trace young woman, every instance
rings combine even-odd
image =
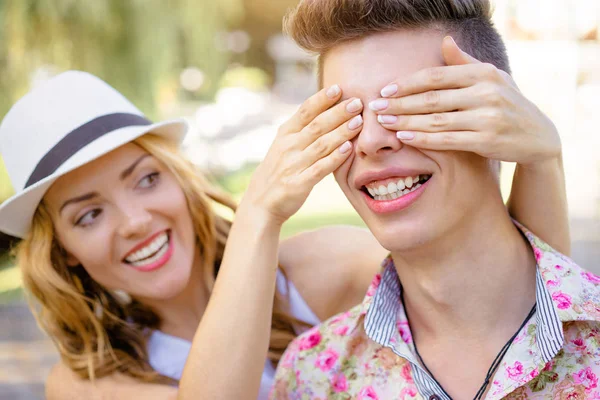
[[[298,331],[359,303],[385,252],[365,230],[336,227],[305,233],[279,244],[280,225],[298,210],[315,184],[345,161],[353,152],[351,140],[361,131],[362,103],[356,99],[340,100],[340,87],[326,88],[308,100],[293,117],[282,126],[262,165],[258,168],[239,207],[233,225],[213,210],[214,203],[234,209],[233,203],[212,186],[180,154],[177,147],[186,129],[181,120],[150,124],[135,107],[105,83],[87,74],[68,71],[28,94],[10,110],[0,128],[0,147],[17,194],[0,207],[0,229],[24,239],[18,248],[18,260],[40,324],[55,342],[61,355],[61,363],[54,368],[47,382],[48,399],[95,397],[115,399],[217,398],[222,399],[265,398],[279,357]],[[536,193],[529,191],[514,204],[523,222],[553,244],[568,248],[536,208]],[[555,205],[559,227],[566,219],[563,203]],[[560,192],[550,198],[563,198],[562,187],[558,182],[544,190]],[[527,189],[527,182],[515,181],[516,187]]]

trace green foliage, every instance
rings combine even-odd
[[[14,191],[11,184],[9,179],[8,174],[5,168],[1,156],[0,158],[0,203],[1,203],[12,195]]]
[[[252,176],[256,168],[256,164],[248,164],[237,170],[216,178],[218,184],[235,198],[240,198],[248,186]]]
[[[0,115],[4,115],[10,106],[28,90],[32,74],[41,68],[53,70],[80,69],[97,75],[108,82],[151,116],[157,116],[158,95],[166,91],[176,92],[178,76],[184,67],[193,66],[202,70],[207,80],[199,95],[209,99],[216,92],[221,74],[228,62],[228,54],[215,49],[215,33],[226,29],[230,22],[240,20],[242,9],[241,0],[214,1],[204,0],[26,0],[8,1],[0,1],[0,89],[4,95],[0,97]]]
[[[311,214],[296,214],[283,224],[281,235],[282,238],[289,237],[301,232],[332,225],[351,225],[365,227],[365,225],[361,218],[355,212],[348,212],[344,213],[333,213]]]
[[[270,83],[270,77],[266,72],[259,68],[241,67],[232,68],[227,70],[222,77],[220,86],[225,87],[242,87],[256,91],[267,90]]]

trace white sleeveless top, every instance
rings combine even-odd
[[[160,332],[156,330],[151,335],[148,342],[149,361],[151,365],[155,370],[163,375],[177,380],[181,379],[184,366],[191,348],[191,343],[186,340]],[[277,290],[284,295],[288,295],[288,287],[289,291],[290,313],[295,317],[312,325],[316,325],[320,322],[318,318],[306,303],[292,283],[287,281],[284,275],[279,271],[277,271]],[[271,364],[269,360],[266,360],[261,380],[259,395],[257,400],[266,400],[272,385],[275,373],[275,369]]]

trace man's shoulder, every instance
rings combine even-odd
[[[352,344],[358,336],[365,344],[367,339],[362,328],[362,317],[363,305],[360,304],[346,312],[336,315],[298,336],[288,347],[278,365],[274,388],[275,398],[288,398],[275,393],[285,393],[298,392],[302,386],[328,386],[332,375],[348,356],[348,350],[352,351]]]
[[[361,330],[362,321],[364,314],[364,305],[360,304],[347,311],[336,315],[298,336],[290,345],[287,350],[293,349],[297,352],[301,352],[305,356],[313,353],[317,353],[327,347],[338,347],[342,346]]]
[[[345,313],[337,315],[299,336],[288,348],[278,367],[270,399],[343,398],[399,398],[407,394],[414,398],[418,393],[411,374],[410,364],[387,347],[381,345],[368,337],[364,328],[364,304],[356,307]],[[396,377],[391,384],[387,384],[389,376]]]
[[[578,398],[593,399],[600,398],[600,389],[598,385],[598,377],[600,377],[600,322],[592,321],[571,321],[563,325],[565,337],[562,350],[540,370],[535,370],[535,378],[526,385],[519,388],[513,395],[518,398],[517,394],[522,395],[527,398],[537,395],[541,398],[564,399],[574,399]]]

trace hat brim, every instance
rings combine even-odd
[[[151,125],[127,127],[110,132],[90,143],[70,158],[53,174],[20,192],[8,199],[0,205],[0,231],[18,238],[24,238],[28,233],[34,213],[43,197],[52,184],[60,177],[148,133],[162,136],[180,145],[188,130],[188,123],[182,119],[162,121]]]

